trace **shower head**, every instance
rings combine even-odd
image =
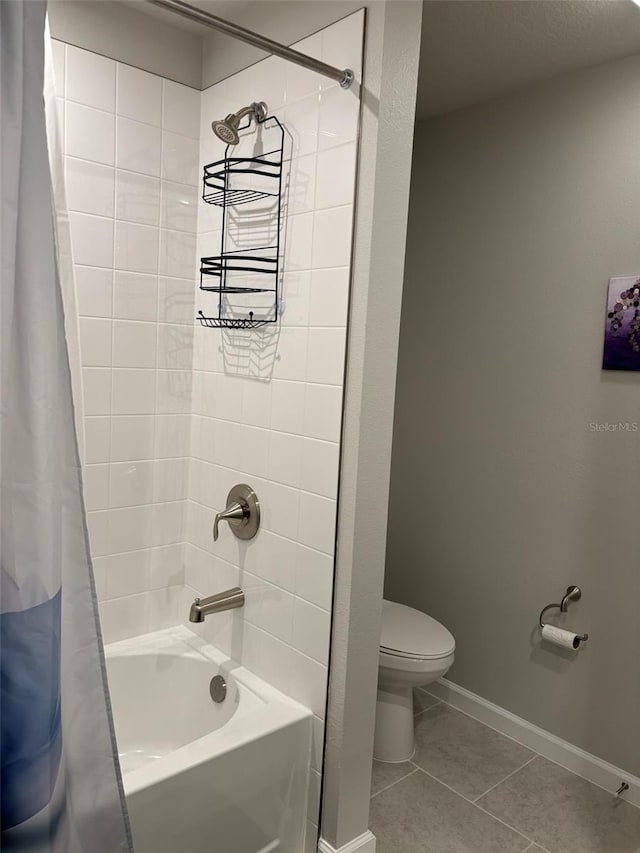
[[[238,129],[241,121],[246,115],[256,121],[261,121],[267,118],[267,105],[263,102],[254,102],[250,106],[243,108],[237,112],[226,116],[223,120],[214,120],[211,125],[213,133],[221,140],[229,145],[236,145],[239,141]]]

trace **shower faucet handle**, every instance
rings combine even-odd
[[[254,538],[259,528],[260,522],[260,506],[257,496],[251,487],[245,484],[238,484],[231,489],[227,497],[227,507],[221,512],[216,514],[213,526],[213,540],[218,541],[220,521],[227,521],[232,531],[237,538],[244,539]]]
[[[227,506],[225,510],[215,515],[213,530],[213,537],[214,541],[218,541],[219,531],[219,522],[224,520],[229,521],[238,519],[243,521],[245,517],[245,508],[239,503],[235,502]]]

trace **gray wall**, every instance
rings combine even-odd
[[[449,679],[629,772],[640,773],[640,579],[639,550],[640,432],[592,432],[590,423],[640,423],[640,374],[601,371],[606,284],[609,276],[640,273],[640,57],[632,57],[556,79],[519,94],[423,122],[418,126],[415,143],[396,408],[385,595],[419,608],[445,623],[456,637],[457,653]],[[583,600],[572,606],[564,622],[593,636],[580,654],[541,646],[536,625],[541,606],[558,598],[570,582],[583,586]]]

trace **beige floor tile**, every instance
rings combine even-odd
[[[440,704],[416,717],[416,752],[412,761],[468,799],[476,799],[535,756],[533,752],[466,715],[444,704]]]
[[[530,842],[419,770],[371,799],[370,827],[376,838],[376,853],[523,853]]]
[[[554,853],[636,853],[640,845],[640,809],[620,799],[565,769],[541,757],[537,758],[479,800],[478,804]]]

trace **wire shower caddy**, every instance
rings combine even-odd
[[[275,148],[250,156],[235,156],[236,145],[226,145],[224,158],[204,166],[202,197],[204,202],[222,208],[222,234],[219,254],[200,258],[200,290],[218,295],[216,314],[208,317],[202,310],[198,310],[198,318],[203,326],[214,328],[251,329],[278,322],[278,291],[281,261],[282,191],[284,140],[284,127],[274,115],[255,120],[255,133],[241,136],[241,142],[269,130],[280,143]],[[275,228],[275,239],[267,241],[267,245],[257,246],[242,244],[232,249],[226,248],[231,222],[244,240],[251,235],[252,217],[259,222],[270,222]],[[247,131],[252,124],[249,120],[239,131]]]

